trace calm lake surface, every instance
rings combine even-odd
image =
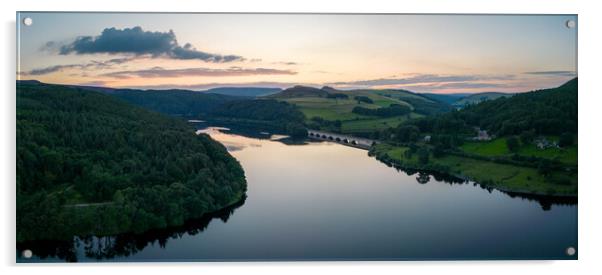
[[[17,258],[19,262],[42,261],[193,261],[236,260],[383,260],[406,259],[416,260],[437,259],[577,259],[564,253],[568,246],[577,247],[577,202],[527,198],[513,196],[494,190],[488,190],[472,183],[454,183],[425,174],[408,174],[390,167],[367,155],[367,151],[329,142],[306,141],[302,144],[290,143],[280,137],[258,134],[253,138],[209,128],[202,130],[226,146],[230,152],[243,165],[248,183],[247,198],[232,207],[210,217],[190,222],[184,226],[157,231],[142,235],[127,235],[99,238],[75,239],[73,243],[67,242],[29,244],[35,256],[31,259]],[[19,254],[26,247],[18,247]]]

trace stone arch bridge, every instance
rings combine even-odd
[[[344,145],[363,149],[368,150],[373,144],[377,143],[375,140],[347,135],[314,130],[308,130],[308,137],[312,139],[323,140],[334,142]]]

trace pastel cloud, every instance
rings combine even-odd
[[[250,68],[232,67],[224,69],[198,68],[166,69],[161,67],[155,67],[148,69],[119,71],[102,74],[102,76],[124,79],[131,78],[167,78],[193,76],[202,76],[219,77],[238,76],[263,75],[294,75],[298,73],[290,70],[284,70],[269,68]]]
[[[84,70],[89,69],[109,69],[116,65],[122,64],[130,61],[133,58],[116,58],[103,61],[92,61],[88,63],[82,64],[72,64],[56,65],[40,68],[33,69],[25,72],[21,72],[21,75],[34,76],[38,76],[45,75],[53,73],[60,72],[67,70],[76,69]]]
[[[554,76],[576,76],[576,72],[572,71],[533,71],[529,72],[525,72],[524,74],[535,75]]]
[[[335,85],[340,85],[363,86],[369,87],[376,86],[399,85],[424,84],[425,83],[440,83],[478,81],[489,80],[505,80],[515,78],[511,75],[494,76],[472,75],[448,75],[426,74],[414,74],[410,76],[398,78],[383,78],[367,80],[363,80],[344,82],[334,82],[328,84]]]

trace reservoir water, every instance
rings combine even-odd
[[[34,255],[32,259],[17,258],[18,262],[41,261],[180,261],[255,260],[333,260],[520,259],[576,259],[577,255],[567,256],[566,249],[571,246],[577,248],[577,201],[521,197],[483,188],[476,184],[456,182],[426,174],[403,172],[390,167],[369,156],[366,151],[331,142],[319,141],[290,142],[282,137],[257,133],[255,137],[244,136],[224,129],[208,128],[203,131],[226,146],[230,152],[242,164],[249,185],[246,199],[219,213],[188,223],[181,227],[158,230],[141,235],[124,235],[108,237],[75,238],[73,242],[48,242],[33,244],[18,249],[31,249]]]

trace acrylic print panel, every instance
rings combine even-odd
[[[577,128],[576,15],[242,14],[79,13],[21,12],[18,16],[16,225],[17,262],[165,261],[393,260],[577,259]]]

